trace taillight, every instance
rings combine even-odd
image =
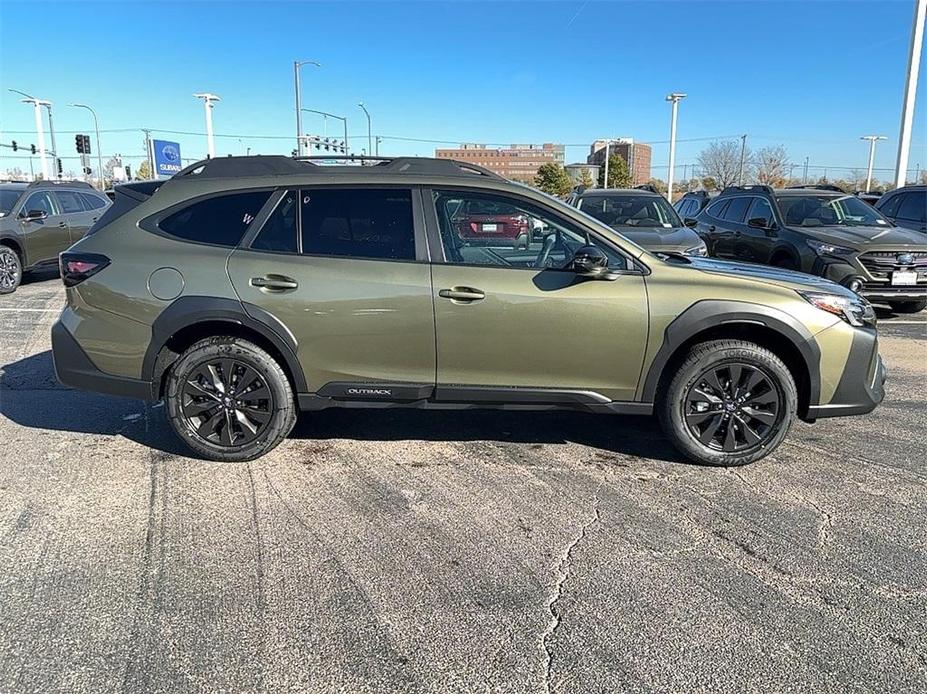
[[[111,263],[110,259],[100,254],[73,252],[66,252],[59,255],[60,272],[65,287],[73,287],[101,271]]]

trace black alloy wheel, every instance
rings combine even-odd
[[[688,432],[703,446],[726,453],[745,453],[765,445],[775,435],[783,410],[784,396],[774,377],[756,365],[739,362],[730,362],[711,366],[695,379],[684,396],[684,416]]]
[[[15,250],[7,246],[0,245],[0,294],[6,294],[14,292],[20,284],[22,279],[22,269],[19,257]]]
[[[201,363],[189,373],[182,387],[182,399],[180,409],[187,425],[197,436],[210,443],[226,447],[246,445],[260,437],[268,427],[274,412],[274,399],[273,394],[261,374],[246,363],[230,358],[221,358]]]

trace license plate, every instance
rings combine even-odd
[[[894,271],[891,276],[891,284],[894,286],[907,286],[916,285],[917,281],[917,272],[913,271]]]
[[[498,225],[494,223],[492,224],[487,224],[483,223],[482,226],[482,231],[487,232],[498,232]]]

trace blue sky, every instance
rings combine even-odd
[[[498,143],[555,141],[566,143],[568,161],[584,159],[590,140],[607,134],[654,142],[654,175],[666,178],[669,108],[662,98],[672,90],[690,94],[680,107],[678,163],[692,163],[707,138],[748,134],[752,148],[782,143],[797,164],[809,155],[812,166],[865,168],[867,150],[859,135],[874,133],[889,136],[879,149],[875,167],[890,169],[894,164],[914,0],[786,2],[595,2],[252,2],[15,2],[0,0],[0,142],[34,142],[32,110],[6,89],[13,87],[53,101],[59,151],[74,157],[73,131],[92,132],[89,113],[66,105],[77,100],[94,106],[100,116],[104,153],[143,157],[141,127],[203,133],[203,108],[191,93],[206,90],[222,96],[213,117],[218,137],[217,154],[289,152],[294,145],[293,59],[317,59],[323,67],[303,67],[303,106],[349,116],[353,148],[366,147],[366,122],[356,102],[365,101],[373,117],[373,131],[384,136],[380,153],[432,155],[435,145],[388,138],[395,137]],[[927,166],[927,129],[924,67],[910,165]],[[155,136],[180,141],[185,159],[205,155],[205,136],[159,133]],[[0,170],[29,163],[1,149]],[[306,129],[321,132],[322,121],[306,119]],[[831,168],[830,178],[847,172]],[[329,134],[340,132],[330,120]]]

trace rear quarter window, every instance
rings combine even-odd
[[[270,197],[271,191],[249,191],[221,195],[194,202],[162,219],[157,226],[162,232],[187,241],[229,247],[238,246],[246,230]]]

